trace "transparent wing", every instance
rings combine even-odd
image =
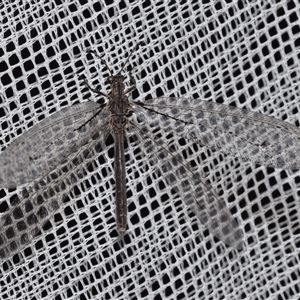
[[[197,171],[192,169],[166,140],[163,142],[154,136],[149,136],[148,132],[152,130],[161,134],[172,134],[198,143],[232,156],[255,163],[277,168],[300,169],[300,157],[296,154],[300,153],[300,133],[298,128],[292,125],[258,113],[234,107],[198,99],[164,98],[151,99],[151,103],[137,103],[135,109],[139,123],[140,133],[136,135],[142,140],[141,136],[147,137],[147,143],[143,146],[152,153],[157,153],[158,158],[155,164],[162,169],[162,173],[173,186],[177,185],[182,198],[187,204],[192,206],[200,221],[207,226],[211,233],[229,245],[239,249],[242,247],[242,233],[227,208],[225,204],[205,181]]]
[[[55,141],[60,140],[59,145],[63,144],[68,154],[63,154],[63,149],[57,150],[58,154],[55,154],[53,150],[49,151],[56,161],[56,164],[46,164],[49,171],[42,169],[42,174],[35,177],[33,181],[24,188],[20,197],[16,197],[13,201],[12,206],[1,218],[0,223],[0,258],[4,259],[19,251],[27,245],[40,230],[47,220],[51,218],[61,205],[65,197],[73,186],[77,184],[78,180],[84,177],[85,173],[85,167],[98,156],[99,151],[104,147],[104,142],[109,134],[110,130],[107,121],[107,113],[105,109],[95,116],[95,109],[92,115],[90,115],[90,105],[75,108],[69,106],[63,113],[59,112],[44,120],[44,126],[36,125],[19,139],[22,143],[13,143],[4,151],[10,151],[15,154],[18,153],[20,145],[33,145],[35,150],[32,153],[32,147],[26,148],[22,156],[26,156],[26,151],[30,151],[29,155],[33,154],[40,155],[38,160],[36,160],[39,167],[43,166],[43,158],[42,151],[38,150],[35,142],[28,141],[28,139],[35,139],[33,133],[40,137],[39,140],[45,150],[52,145],[55,149]],[[59,131],[52,128],[63,126],[64,123],[71,124],[73,129],[69,128],[67,130],[70,134],[64,134],[66,141],[62,141],[62,138],[56,135],[56,139],[53,138],[53,132]],[[6,154],[2,157],[10,157],[12,163],[11,170],[14,171],[15,163],[21,159]],[[36,170],[35,162],[31,162],[31,165],[24,170],[29,174],[33,174],[32,170]],[[17,180],[11,181],[7,180],[3,177],[7,182],[15,182],[21,179],[20,169],[17,173]],[[72,139],[68,138],[74,131],[77,139]],[[77,121],[76,125],[68,120]],[[87,115],[95,117],[89,120]],[[51,137],[47,143],[46,137]],[[40,138],[45,135],[45,139]],[[8,163],[5,167],[9,168]],[[62,156],[64,158],[59,161]]]
[[[10,144],[0,155],[0,187],[13,188],[32,181],[38,178],[43,178],[49,171],[53,170],[58,166],[71,154],[87,142],[91,136],[98,132],[101,127],[107,120],[108,113],[105,109],[101,111],[101,116],[93,117],[102,109],[102,105],[92,102],[86,102],[64,108],[60,111],[55,113],[34,126]]]
[[[226,206],[223,200],[218,197],[198,171],[189,166],[181,154],[177,152],[176,148],[165,138],[161,138],[165,129],[160,128],[160,131],[156,126],[156,134],[151,134],[152,129],[148,123],[132,123],[130,130],[132,134],[131,138],[137,139],[148,162],[153,165],[160,174],[166,181],[180,196],[193,211],[203,224],[208,228],[211,233],[229,246],[239,249],[243,249],[243,234],[234,218]]]
[[[36,235],[47,221],[52,217],[62,204],[64,199],[72,188],[85,176],[85,168],[97,157],[104,147],[105,133],[100,136],[94,136],[87,145],[82,146],[77,153],[73,154],[60,166],[56,170],[52,172],[45,178],[36,181],[22,190],[22,195],[15,198],[12,207],[2,217],[0,223],[0,259],[6,259],[26,246]]]
[[[270,167],[286,169],[300,169],[300,129],[290,124],[262,114],[235,107],[197,99],[173,98],[158,98],[156,99],[151,99],[151,103],[137,103],[136,110],[139,110],[139,106],[144,107],[143,113],[145,120],[154,126],[158,126],[162,128],[167,132],[171,132],[182,137],[221,152],[243,160]]]

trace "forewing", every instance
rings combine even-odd
[[[187,139],[221,152],[243,160],[269,167],[288,169],[300,169],[300,129],[290,124],[262,114],[235,107],[208,101],[197,99],[173,98],[158,98],[156,99],[151,99],[151,103],[139,103],[145,110],[145,117],[152,126],[158,126],[167,131]]]
[[[15,198],[11,208],[1,217],[0,224],[0,259],[6,259],[15,253],[23,249],[26,245],[30,243],[43,226],[57,211],[72,188],[85,176],[87,166],[99,156],[99,152],[103,150],[105,146],[104,142],[109,133],[109,130],[103,130],[101,135],[96,134],[90,139],[88,143],[80,147],[77,152],[73,153],[54,171],[41,180],[37,180],[23,189],[20,196]]]
[[[107,121],[107,113],[105,109],[102,111],[102,106],[96,103],[90,101],[67,107],[43,120],[31,128],[21,136],[11,143],[0,155],[0,187],[13,188],[30,182],[38,178],[42,178],[52,170],[59,166],[71,153],[76,152],[78,148],[87,143],[90,137],[100,130],[101,126]],[[95,115],[101,111],[101,117]]]
[[[96,103],[88,102],[69,107],[51,116],[35,126],[15,141],[0,155],[1,173],[1,183],[8,187],[31,182],[22,189],[22,194],[13,198],[10,209],[0,218],[0,259],[7,258],[27,245],[40,230],[46,221],[50,219],[62,204],[64,199],[70,190],[84,175],[85,167],[97,157],[99,151],[110,132],[108,124],[108,112]]]
[[[197,170],[193,169],[176,150],[174,146],[169,144],[167,140],[159,137],[164,131],[164,129],[156,127],[156,134],[149,133],[153,130],[147,123],[140,122],[139,124],[132,122],[130,129],[132,133],[131,138],[136,138],[141,145],[141,148],[148,162],[154,166],[159,173],[174,190],[179,194],[181,198],[194,212],[199,219],[209,230],[212,234],[230,246],[239,249],[243,249],[243,235],[237,223],[223,201],[218,196]]]

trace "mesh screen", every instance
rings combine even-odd
[[[239,223],[244,235],[245,249],[241,251],[231,248],[212,236],[160,174],[153,172],[153,164],[143,159],[138,142],[126,146],[127,169],[128,229],[124,236],[120,236],[115,222],[113,156],[113,145],[110,141],[88,168],[83,171],[76,188],[69,193],[60,209],[29,246],[0,264],[1,299],[297,299],[300,290],[299,253],[300,241],[299,206],[300,172],[268,168],[240,161],[188,142],[183,142],[172,137],[183,155],[197,167],[224,200]],[[299,95],[300,5],[293,1],[241,1],[228,4],[224,1],[113,1],[51,1],[5,1],[0,6],[1,18],[0,61],[1,91],[0,97],[1,150],[47,116],[65,107],[89,99],[100,100],[83,86],[76,73],[84,75],[93,86],[100,86],[105,90],[104,82],[109,73],[98,60],[87,55],[86,50],[92,48],[102,55],[115,74],[137,42],[144,42],[128,61],[138,87],[129,98],[140,101],[161,96],[199,98],[253,110],[299,126]],[[1,214],[11,205],[10,199],[21,190],[18,186],[15,190],[1,189]]]

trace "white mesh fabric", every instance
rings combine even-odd
[[[299,172],[264,167],[242,162],[201,147],[179,141],[181,152],[205,174],[217,193],[222,196],[239,223],[244,234],[245,250],[238,251],[227,246],[212,236],[164,179],[153,172],[153,166],[142,159],[139,146],[133,143],[127,150],[128,198],[129,220],[127,233],[121,238],[115,223],[114,204],[113,145],[109,144],[90,168],[52,220],[26,249],[0,264],[0,299],[297,299],[300,291],[299,253]],[[129,99],[141,100],[163,96],[198,98],[247,108],[299,126],[299,83],[300,5],[295,2],[255,1],[243,1],[227,4],[223,1],[200,2],[132,1],[112,4],[108,1],[3,1],[1,5],[0,74],[1,150],[39,121],[64,107],[90,98],[97,100],[82,84],[75,73],[84,74],[92,86],[101,85],[105,91],[104,81],[108,73],[98,60],[86,55],[86,50],[92,48],[104,57],[114,73],[118,70],[135,44],[141,41],[145,43],[134,53],[129,62],[137,83],[137,90]],[[10,204],[10,200],[20,189],[14,190],[1,189],[1,214]]]

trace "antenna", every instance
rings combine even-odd
[[[141,43],[142,45],[142,42],[138,42],[136,45],[131,51],[125,62],[123,64],[121,68],[117,73],[118,74],[120,74],[123,70],[125,66],[128,62],[130,58],[134,51],[138,48]]]
[[[101,58],[95,50],[88,49],[90,50],[86,51],[88,52],[86,53],[93,54],[98,58],[100,59],[101,63],[105,65],[109,71],[110,75],[113,76],[112,72],[108,66],[106,62],[103,58],[104,54]]]

